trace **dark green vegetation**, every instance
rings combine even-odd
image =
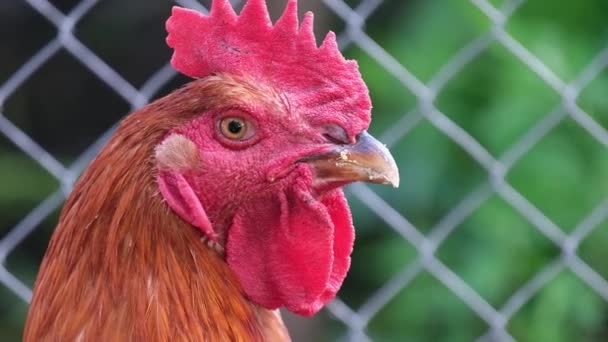
[[[407,114],[415,124],[393,144],[392,150],[401,169],[402,188],[370,187],[424,234],[431,234],[450,212],[475,191],[489,189],[488,171],[426,118],[417,122],[419,99],[362,48],[350,44],[345,55],[358,60],[373,97],[375,107],[372,134],[381,137]],[[561,96],[502,44],[494,41],[444,85],[433,104],[485,148],[496,160],[510,155],[512,149],[536,124],[563,104]],[[465,217],[438,247],[435,256],[497,310],[503,307],[512,295],[533,277],[562,254],[560,249],[499,194],[488,190],[481,203]],[[100,135],[130,110],[129,105],[63,49],[45,64],[0,107],[5,116],[66,165],[70,164]],[[568,235],[608,196],[608,149],[570,118],[566,118],[511,165],[504,180]],[[366,33],[425,84],[430,81],[465,45],[491,31],[494,23],[469,1],[387,1],[367,20]],[[603,0],[559,2],[536,0],[523,3],[506,24],[506,31],[565,82],[574,82],[601,50],[608,47],[608,3]],[[106,0],[101,2],[75,26],[76,37],[137,88],[168,60],[170,52],[165,46],[163,23],[172,2]],[[370,320],[367,332],[373,339],[386,341],[472,341],[486,332],[489,325],[431,273],[422,271]],[[572,271],[564,268],[514,314],[506,328],[514,338],[524,341],[596,341],[608,339],[608,304]],[[378,290],[419,258],[415,248],[354,196],[356,189],[349,192],[358,234],[352,269],[340,295],[346,304],[357,310]],[[0,239],[44,199],[61,189],[58,181],[0,134]],[[57,34],[54,27],[21,0],[0,3],[0,84],[15,72],[26,60]],[[6,267],[30,287],[57,217],[57,210],[7,258]],[[576,103],[604,128],[608,130],[608,69],[604,69],[581,92]],[[600,275],[608,280],[608,221],[604,221],[580,244],[577,255]],[[0,285],[0,334],[3,340],[18,340],[27,306],[4,287]],[[317,8],[318,34],[328,27],[341,33],[345,25],[319,1],[302,1],[304,9]],[[344,334],[343,324],[327,319],[325,333],[330,339]],[[159,97],[186,81],[177,77],[159,93]],[[68,12],[77,1],[52,1]],[[492,0],[494,6],[502,6],[504,1]],[[360,0],[347,2],[354,7]]]

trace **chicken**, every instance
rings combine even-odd
[[[238,17],[227,0],[214,0],[209,17],[177,6],[167,24],[169,45],[174,49],[172,65],[181,72],[196,79],[186,86],[126,117],[105,147],[80,178],[65,205],[42,264],[35,287],[24,334],[24,341],[282,341],[290,340],[277,309],[282,307],[301,315],[312,316],[336,295],[348,271],[355,234],[351,217],[341,186],[357,181],[399,185],[397,165],[386,148],[366,132],[370,123],[371,101],[355,62],[343,59],[331,31],[320,47],[316,46],[310,12],[299,25],[296,0],[290,0],[282,17],[273,25],[270,21],[264,0],[249,0]]]

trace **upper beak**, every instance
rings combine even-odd
[[[400,179],[398,169],[394,159],[385,145],[366,132],[360,134],[356,143],[351,145],[337,145],[329,151],[318,154],[312,155],[302,160],[312,166],[315,173],[315,180],[325,183],[340,182],[353,182],[360,181],[381,184],[390,184],[395,188],[399,186]]]

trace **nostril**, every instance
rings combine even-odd
[[[336,144],[346,144],[344,141],[337,139],[333,136],[329,134],[326,133],[322,135],[327,141]]]
[[[365,131],[363,131],[363,132],[356,135],[355,139],[355,143],[358,143],[363,135],[367,132]]]
[[[336,124],[328,124],[323,127],[324,129],[323,137],[327,140],[333,143],[338,144],[350,144],[351,140],[345,129],[340,126]]]

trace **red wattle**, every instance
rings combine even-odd
[[[325,194],[319,199],[314,198],[310,193],[306,184],[296,182],[282,192],[271,197],[257,200],[249,206],[240,208],[228,233],[226,250],[228,264],[236,274],[246,294],[251,300],[264,307],[271,309],[283,307],[297,314],[308,316],[315,314],[329,301],[334,298],[343,281],[350,266],[350,257],[354,240],[354,231],[350,211],[342,191],[337,189]]]

